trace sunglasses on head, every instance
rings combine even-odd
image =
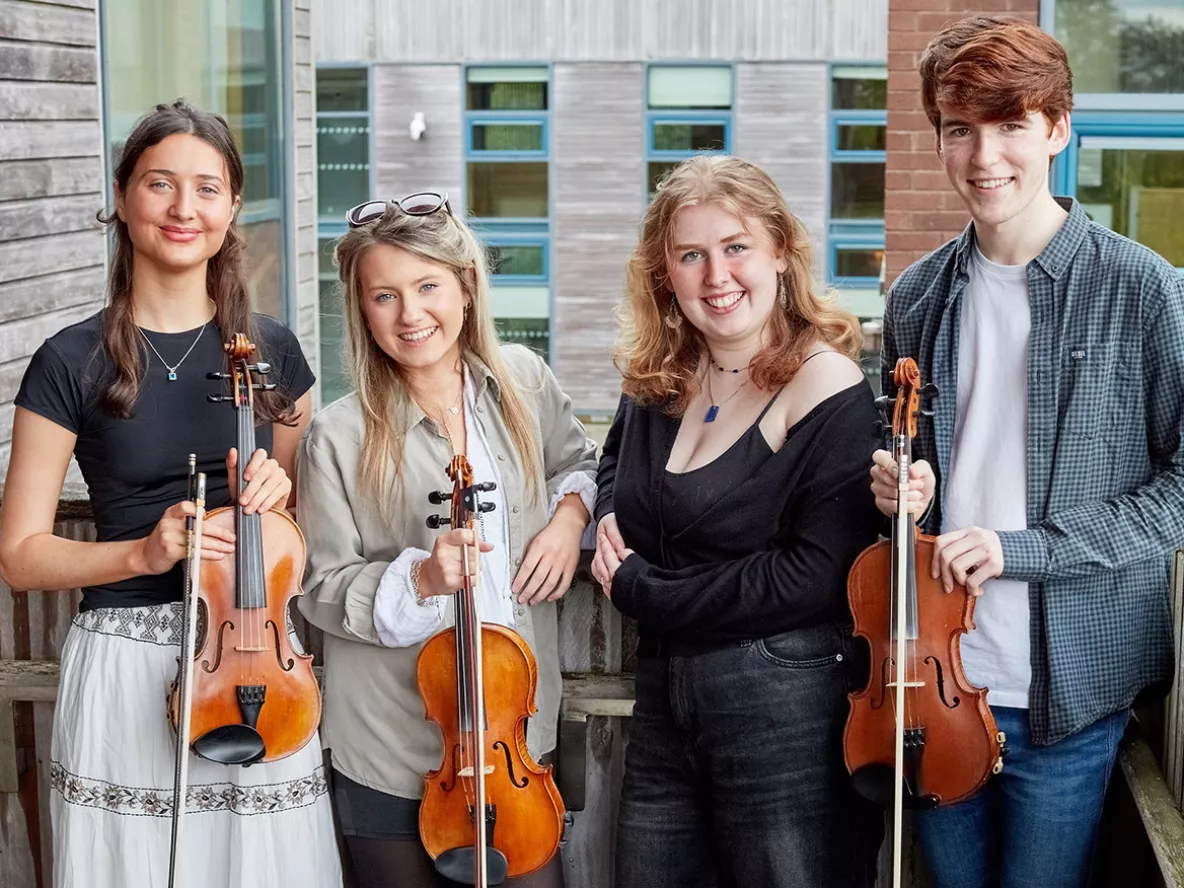
[[[403,213],[413,216],[427,216],[442,210],[450,215],[452,214],[447,194],[440,192],[418,192],[397,200],[375,200],[360,204],[347,211],[346,217],[349,227],[355,228],[375,222],[383,216],[389,207],[398,207]]]

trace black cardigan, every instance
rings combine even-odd
[[[870,385],[864,380],[827,398],[788,431],[785,443],[751,477],[727,493],[681,533],[663,535],[659,510],[664,472],[680,423],[657,407],[642,407],[623,396],[604,446],[598,470],[597,520],[614,511],[624,543],[635,552],[621,564],[612,582],[611,597],[619,611],[638,620],[641,638],[705,647],[767,636],[832,620],[850,625],[845,578],[856,556],[876,540],[882,520],[870,491],[871,456],[879,441],[873,430],[878,418]]]

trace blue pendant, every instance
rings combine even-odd
[[[718,414],[720,406],[712,404],[704,417],[704,422],[707,423],[714,422]]]
[[[177,379],[177,375],[175,371],[170,371],[167,378],[171,381],[175,381]]]

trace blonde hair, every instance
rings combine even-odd
[[[769,342],[749,364],[752,383],[765,390],[775,390],[793,378],[806,355],[806,349],[819,338],[852,359],[858,359],[861,337],[857,319],[818,292],[814,280],[810,237],[802,222],[790,212],[779,189],[768,174],[753,164],[732,156],[696,156],[680,162],[663,180],[642,221],[639,242],[628,264],[626,296],[617,311],[620,332],[613,353],[614,362],[624,376],[623,391],[640,404],[661,404],[671,415],[681,415],[698,389],[697,372],[706,343],[701,333],[685,319],[675,300],[668,273],[668,257],[672,249],[677,213],[687,206],[714,204],[735,216],[750,234],[753,221],[763,223],[777,252],[789,265],[781,277],[787,297],[783,305],[778,298],[767,322]]]
[[[361,485],[375,495],[385,511],[389,508],[390,493],[401,487],[401,464],[406,430],[399,427],[399,418],[411,397],[398,365],[377,345],[362,311],[360,269],[363,258],[371,248],[382,244],[398,247],[422,259],[451,269],[470,303],[458,338],[462,360],[472,356],[483,362],[498,382],[502,413],[532,494],[537,498],[542,488],[543,463],[540,448],[523,392],[503,358],[493,317],[485,251],[471,230],[459,219],[444,211],[422,216],[409,215],[391,206],[377,222],[350,230],[337,242],[335,255],[343,290],[346,319],[348,368],[364,418],[364,438],[359,470]]]

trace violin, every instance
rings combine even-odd
[[[907,508],[909,469],[921,398],[937,395],[933,385],[921,386],[919,369],[913,358],[902,358],[895,367],[896,395],[891,426],[892,452],[899,469],[897,511],[893,519],[891,537],[864,550],[853,564],[848,577],[848,596],[855,623],[855,635],[865,638],[871,650],[870,674],[866,689],[849,695],[850,711],[844,734],[844,756],[856,791],[875,802],[894,805],[894,885],[900,885],[902,809],[952,804],[973,794],[1002,769],[1003,734],[999,732],[986,701],[987,690],[969,685],[960,658],[960,636],[974,628],[975,599],[959,584],[948,595],[926,569],[933,557],[934,537],[917,533],[914,515]],[[879,406],[886,407],[889,399],[880,399]]]
[[[312,656],[295,651],[288,634],[289,600],[300,594],[305,558],[304,537],[291,516],[279,509],[249,515],[237,504],[208,512],[205,524],[234,529],[235,557],[202,565],[200,588],[194,588],[201,629],[194,647],[191,700],[180,701],[180,676],[170,692],[169,717],[176,730],[179,714],[187,705],[192,710],[187,741],[195,754],[221,764],[247,764],[280,760],[302,749],[316,733],[321,713],[321,696],[312,668]],[[249,363],[256,347],[238,333],[226,345],[229,371],[207,373],[207,378],[230,381],[232,394],[210,394],[209,401],[230,403],[237,415],[238,490],[245,488],[244,469],[255,448],[254,391],[275,389],[272,384],[254,382],[253,375],[265,376],[271,371],[268,363]]]
[[[420,836],[438,871],[448,879],[482,888],[539,870],[553,857],[563,833],[564,806],[548,766],[539,766],[529,755],[525,735],[525,720],[536,711],[537,661],[526,643],[513,629],[480,622],[477,606],[478,570],[477,550],[465,546],[464,586],[453,595],[455,626],[437,633],[425,643],[417,661],[417,681],[428,719],[437,723],[443,736],[444,753],[441,766],[425,775],[425,792],[419,815]],[[432,493],[428,499],[435,505],[450,500],[450,517],[428,516],[428,527],[472,528],[474,516],[493,510],[493,502],[480,502],[479,494],[496,489],[492,481],[475,484],[465,455],[455,455],[446,470],[453,483],[453,491]]]

